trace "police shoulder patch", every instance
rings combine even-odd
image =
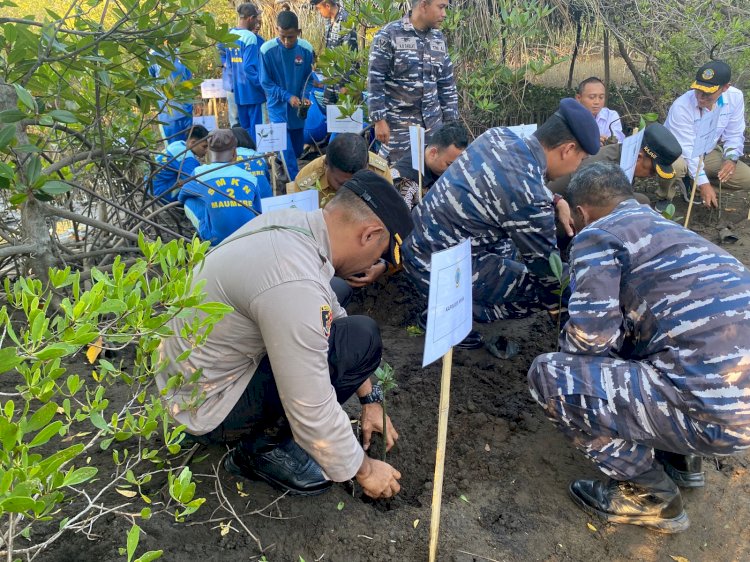
[[[388,163],[385,159],[374,153],[370,152],[368,153],[369,159],[369,166],[374,169],[382,172],[388,169]]]
[[[328,338],[330,335],[333,319],[332,309],[331,309],[330,305],[326,304],[320,307],[321,319],[321,323],[324,336]]]

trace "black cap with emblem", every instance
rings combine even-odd
[[[659,177],[667,179],[673,178],[675,174],[672,165],[679,157],[682,152],[682,148],[675,136],[665,127],[658,123],[651,123],[644,131],[644,135],[641,148],[647,156],[654,160],[656,172]]]
[[[384,258],[394,265],[399,265],[401,260],[400,246],[413,229],[413,224],[408,207],[398,191],[383,177],[370,170],[360,170],[342,185],[341,189],[348,189],[360,197],[383,223],[389,232],[390,240],[389,249]]]
[[[717,92],[719,88],[729,83],[731,79],[731,69],[729,65],[722,61],[711,61],[700,68],[696,74],[696,78],[690,88],[710,94]]]

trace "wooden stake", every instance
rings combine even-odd
[[[438,429],[438,435],[435,470],[433,484],[433,492],[430,528],[429,562],[436,562],[439,533],[442,494],[448,422],[452,360],[453,347],[442,358],[442,369]]]
[[[421,203],[423,196],[422,192],[423,186],[423,177],[422,170],[424,166],[424,149],[422,139],[423,139],[422,135],[418,135],[418,144],[420,164],[418,172],[419,183],[418,188],[418,202]]]
[[[270,156],[271,179],[272,187],[272,191],[274,196],[278,195],[277,181],[276,166],[276,155],[275,153]]]
[[[691,194],[685,220],[684,227],[687,228],[688,226],[694,201],[695,194],[697,189],[697,178],[700,173],[703,164],[703,160],[704,156],[702,154],[699,159],[698,165],[692,187]]]

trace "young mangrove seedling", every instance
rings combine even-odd
[[[564,273],[563,264],[559,253],[553,252],[549,258],[549,264],[553,274],[559,284],[559,288],[552,291],[553,294],[558,295],[557,322],[557,337],[559,338],[561,328],[562,306],[562,302],[563,294],[569,285],[570,281],[570,277]]]
[[[375,371],[375,375],[382,390],[383,396],[382,406],[383,414],[383,446],[382,459],[385,463],[387,454],[387,413],[386,404],[388,393],[389,391],[398,386],[395,380],[394,369],[386,361]]]

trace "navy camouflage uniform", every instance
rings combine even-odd
[[[348,12],[339,4],[337,13],[332,20],[326,18],[325,27],[325,45],[326,49],[334,48],[342,45],[346,45],[353,51],[357,51],[358,49],[356,28],[347,29],[344,25],[349,17]]]
[[[560,337],[560,352],[538,356],[529,370],[531,393],[561,430],[611,478],[629,481],[652,468],[655,448],[681,454],[727,455],[750,448],[750,272],[731,255],[688,230],[630,199],[619,204],[611,214],[589,225],[574,238],[571,255],[572,293],[569,303],[570,318]]]
[[[369,56],[368,87],[368,107],[370,120],[374,122],[386,119],[390,128],[390,139],[388,144],[381,147],[380,155],[395,164],[409,149],[409,125],[422,125],[428,132],[439,127],[445,122],[458,119],[458,99],[451,62],[443,34],[436,28],[423,33],[416,30],[407,15],[400,20],[387,24],[374,36]]]
[[[411,214],[416,226],[402,247],[404,269],[425,296],[429,294],[430,255],[471,237],[473,282],[473,319],[482,322],[524,317],[535,311],[558,306],[558,297],[551,292],[558,286],[549,266],[549,254],[556,252],[555,217],[551,192],[545,186],[546,155],[536,137],[521,139],[506,128],[493,128],[481,135],[444,173]]]

